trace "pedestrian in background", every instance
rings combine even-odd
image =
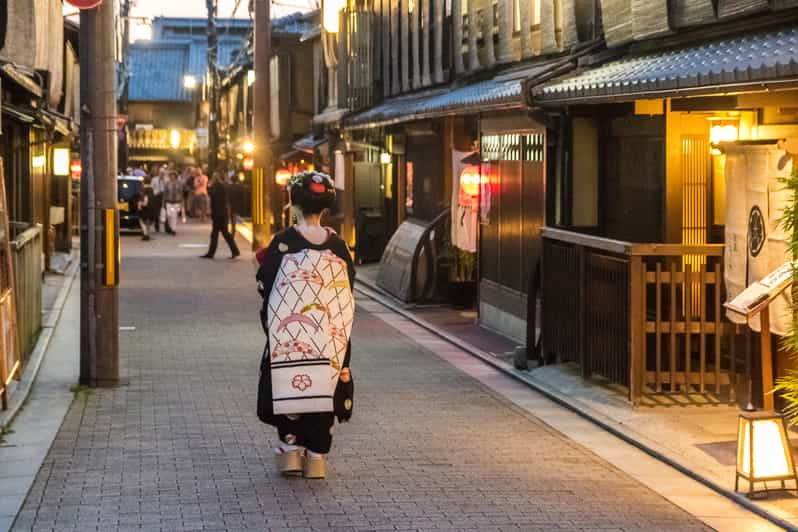
[[[239,211],[239,207],[241,200],[241,187],[236,178],[235,171],[231,169],[227,173],[226,179],[227,197],[229,217],[230,231],[233,236],[235,236],[236,232],[237,215]]]
[[[172,235],[176,235],[175,229],[178,222],[178,216],[182,203],[183,198],[182,193],[182,187],[177,177],[177,173],[173,171],[168,174],[168,180],[165,187],[164,198],[166,213],[166,232]]]
[[[192,200],[194,184],[195,168],[191,166],[185,166],[180,178],[183,188],[183,197],[182,220],[185,225],[186,221],[186,217],[193,217],[192,206],[191,204]]]
[[[142,231],[142,240],[149,241],[151,238],[150,234],[153,226],[159,215],[160,209],[156,207],[156,202],[151,178],[146,175],[143,179],[142,196],[139,203],[139,221]]]
[[[153,202],[152,207],[155,214],[153,225],[154,225],[155,232],[160,232],[160,227],[161,211],[163,208],[163,196],[166,178],[165,170],[161,170],[158,174],[152,177],[151,182],[153,197]]]
[[[227,187],[218,172],[214,172],[210,188],[210,200],[212,227],[210,240],[210,244],[207,254],[200,256],[203,258],[214,258],[217,247],[220,232],[231,250],[231,259],[237,258],[240,253],[234,238],[228,230],[228,214]]]
[[[262,325],[267,335],[267,342],[262,359],[257,404],[258,417],[264,422],[276,427],[281,443],[275,450],[278,469],[285,475],[301,474],[308,478],[324,478],[326,474],[326,454],[330,452],[335,417],[340,422],[348,421],[352,416],[353,384],[350,368],[351,344],[349,340],[354,313],[352,292],[355,270],[346,244],[332,229],[321,226],[321,214],[335,205],[335,187],[328,175],[314,172],[305,172],[294,177],[289,185],[291,203],[299,222],[275,236],[267,248],[257,253],[260,266],[256,277],[259,291],[264,299],[261,314]]]
[[[208,177],[201,173],[194,177],[193,204],[193,209],[195,216],[199,217],[201,223],[206,223],[209,209],[208,184]]]

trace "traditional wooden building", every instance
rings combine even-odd
[[[526,336],[530,278],[538,262],[545,193],[544,178],[548,149],[545,118],[527,108],[523,89],[528,79],[541,81],[574,69],[579,57],[599,46],[598,4],[562,0],[502,1],[466,0],[452,2],[380,0],[339,5],[326,4],[338,18],[325,12],[325,28],[317,44],[317,91],[324,104],[313,123],[328,134],[329,166],[343,192],[344,234],[357,251],[357,258],[363,262],[382,258],[379,285],[405,301],[444,297],[450,285],[456,294],[479,292],[478,308],[481,323],[524,343]],[[473,177],[481,183],[475,188],[462,181]],[[479,169],[475,175],[467,173],[475,163]]]
[[[320,12],[316,10],[305,13],[296,13],[273,19],[271,29],[272,45],[270,98],[271,112],[271,136],[270,143],[274,164],[275,175],[287,171],[298,171],[313,163],[312,150],[305,149],[302,139],[309,135],[314,111],[314,93],[312,89],[314,76],[312,35],[318,33]],[[223,79],[219,122],[221,145],[221,161],[237,173],[238,179],[245,191],[236,210],[240,215],[249,213],[251,200],[250,191],[253,156],[253,93],[254,73],[251,41],[248,48],[227,71]]]
[[[56,251],[71,252],[71,199],[70,160],[77,147],[79,110],[77,28],[63,19],[61,0],[43,0],[39,1],[11,0],[0,5],[0,73],[2,120],[0,146],[9,228],[4,228],[3,236],[10,239],[16,304],[17,341],[23,365],[35,343],[41,327],[41,298],[42,272],[50,266],[50,259]],[[3,284],[9,283],[9,275],[3,275]],[[9,286],[0,286],[5,292]]]
[[[599,375],[626,386],[633,403],[648,393],[702,393],[747,398],[744,389],[758,361],[733,341],[740,328],[731,326],[721,305],[733,290],[724,280],[734,268],[749,270],[745,251],[760,234],[777,234],[781,207],[777,186],[763,189],[758,218],[737,208],[745,180],[763,172],[772,179],[789,171],[790,154],[785,151],[786,141],[798,135],[798,12],[794,3],[678,1],[678,2],[601,1],[606,50],[585,57],[582,68],[564,78],[530,88],[530,105],[543,111],[550,123],[558,125],[548,168],[546,226],[543,233],[543,343],[547,360],[578,363],[584,376]],[[738,184],[741,164],[746,165],[741,192],[732,189],[731,172]],[[780,258],[784,252],[774,245],[769,252]]]

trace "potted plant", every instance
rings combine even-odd
[[[458,308],[470,308],[475,304],[477,291],[476,274],[477,256],[475,252],[470,252],[451,245],[453,264],[449,286],[449,298],[452,304]]]

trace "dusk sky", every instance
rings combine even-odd
[[[206,17],[206,0],[181,0],[177,1],[161,0],[134,0],[133,16],[157,16],[162,15],[171,16]],[[310,8],[313,4],[312,0],[287,0],[273,2],[273,11],[283,14],[297,11],[299,6]],[[236,4],[236,0],[218,0],[218,12],[220,17],[230,17]],[[249,0],[240,0],[240,4],[236,13],[237,18],[247,18]],[[289,8],[281,4],[290,4]]]
[[[207,12],[205,0],[132,0],[131,16],[151,18],[157,16],[190,17],[204,18]],[[302,10],[312,9],[321,0],[272,0],[272,16],[279,16]],[[236,0],[218,0],[218,17],[227,18],[231,17],[236,4]],[[238,8],[235,14],[236,18],[248,18],[249,0],[240,0]],[[132,36],[133,40],[147,35],[146,27],[139,29],[141,22],[134,22]],[[77,10],[65,3],[64,12],[71,13]]]

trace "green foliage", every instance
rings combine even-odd
[[[455,247],[454,246],[456,267],[456,279],[461,282],[474,281],[475,279],[476,253],[474,253]]]
[[[789,236],[788,245],[788,250],[793,261],[798,260],[798,165],[794,164],[793,172],[790,176],[780,180],[790,195],[788,204],[784,207],[779,223]],[[789,420],[791,425],[798,425],[798,372],[788,370],[787,374],[777,379],[774,389],[774,393],[779,392],[787,403],[784,413]],[[781,341],[780,350],[786,353],[792,359],[798,358],[798,267],[793,263],[793,283],[791,288],[792,302],[792,313],[789,331]]]

